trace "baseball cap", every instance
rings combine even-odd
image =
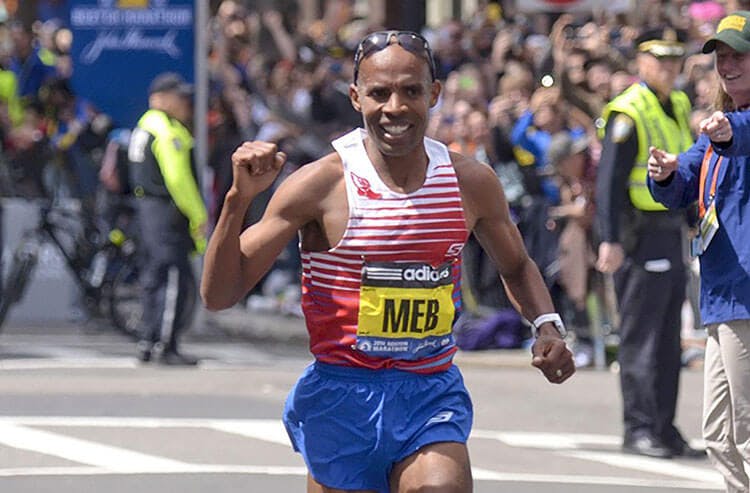
[[[156,76],[152,81],[149,87],[149,95],[161,92],[173,92],[183,96],[192,96],[194,91],[193,85],[186,82],[180,74],[173,72],[165,72]]]
[[[663,57],[680,57],[684,56],[686,52],[685,47],[686,33],[682,30],[678,30],[669,26],[661,26],[646,30],[635,40],[637,51],[640,52],[649,53],[658,58]]]
[[[712,53],[716,48],[716,43],[720,41],[726,44],[736,51],[744,53],[750,51],[750,11],[737,11],[721,19],[716,29],[716,33],[709,39],[705,43],[702,48],[702,53]]]

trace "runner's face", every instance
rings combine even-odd
[[[436,103],[440,89],[440,82],[432,82],[428,63],[424,57],[415,54],[394,43],[382,50],[373,53],[362,60],[360,64],[357,84],[350,85],[350,95],[354,108],[362,114],[365,127],[370,138],[382,154],[388,156],[404,156],[421,146],[427,125],[429,108]]]

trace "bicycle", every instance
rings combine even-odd
[[[39,220],[35,228],[27,230],[22,236],[12,255],[11,265],[2,288],[0,299],[0,331],[11,307],[22,300],[43,246],[52,245],[62,256],[82,295],[83,307],[89,318],[104,316],[108,318],[116,329],[135,339],[138,335],[141,312],[140,291],[138,276],[137,245],[133,237],[125,234],[121,228],[115,228],[104,235],[102,227],[97,227],[91,217],[79,208],[67,208],[44,203],[40,207]]]

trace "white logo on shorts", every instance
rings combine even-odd
[[[427,424],[433,424],[447,422],[452,419],[454,413],[451,411],[442,411],[434,416],[428,420]]]

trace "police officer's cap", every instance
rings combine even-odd
[[[676,29],[669,26],[660,26],[662,27],[650,28],[643,32],[635,41],[637,52],[650,53],[658,58],[665,57],[681,57],[685,55],[685,43],[687,36],[685,31]]]
[[[727,16],[722,19],[717,26],[716,33],[709,39],[705,43],[702,48],[702,53],[712,53],[716,48],[717,42],[720,41],[726,44],[737,52],[745,53],[750,51],[750,11],[736,11]]]
[[[164,92],[170,92],[189,97],[193,95],[194,90],[193,85],[186,82],[180,74],[173,72],[165,72],[156,76],[152,81],[149,87],[149,95]]]

